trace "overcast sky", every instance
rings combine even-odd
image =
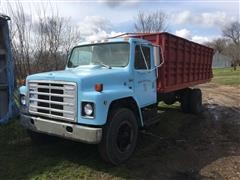
[[[181,36],[197,42],[202,43],[221,36],[221,30],[223,26],[233,21],[239,21],[240,1],[238,0],[190,0],[148,0],[150,1],[144,0],[91,0],[89,1],[85,0],[46,0],[19,0],[22,4],[26,12],[34,18],[36,12],[38,7],[44,7],[49,14],[52,8],[58,10],[59,15],[67,18],[70,17],[73,24],[77,24],[82,35],[88,40],[93,40],[97,38],[101,38],[107,35],[116,35],[117,33],[132,32],[134,27],[134,22],[137,15],[138,11],[151,12],[158,10],[160,10],[166,13],[168,17],[168,31],[179,36]],[[13,4],[17,1],[7,0],[9,1],[0,0],[1,3],[0,12],[6,12],[7,1]]]

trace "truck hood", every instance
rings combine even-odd
[[[86,66],[81,66],[74,68],[70,68],[60,71],[54,71],[42,73],[34,74],[27,77],[27,81],[30,80],[54,80],[74,82],[80,83],[83,80],[88,80],[101,82],[105,77],[110,77],[108,78],[125,76],[126,74],[127,68],[114,68],[110,69],[99,65],[90,65]]]

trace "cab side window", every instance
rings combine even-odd
[[[151,65],[150,52],[150,48],[145,46],[136,45],[135,50],[135,65],[134,63],[135,69],[151,69]]]

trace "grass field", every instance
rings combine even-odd
[[[105,163],[100,159],[97,149],[97,146],[73,142],[60,139],[57,139],[51,143],[43,144],[35,144],[31,141],[26,132],[20,125],[19,120],[12,120],[9,124],[0,126],[0,179],[79,179],[124,179],[128,178],[133,179],[137,177],[142,177],[143,172],[138,170],[143,168],[140,168],[138,164],[143,162],[147,153],[149,158],[151,158],[151,152],[144,152],[148,147],[149,143],[140,147],[133,157],[133,160],[127,163],[117,167],[112,166]],[[160,108],[169,108],[169,112],[163,118],[168,119],[168,123],[162,124],[158,130],[166,136],[166,137],[173,136],[177,133],[176,129],[182,129],[183,125],[181,119],[186,119],[188,120],[196,117],[184,114],[179,111],[179,103],[176,103],[172,106],[167,106],[160,102]],[[214,69],[214,75],[213,82],[222,85],[240,85],[240,70],[234,71],[228,67],[224,69]],[[163,161],[164,161],[172,157],[172,153],[167,151],[161,157]],[[132,167],[139,167],[137,170]]]
[[[113,177],[117,179],[129,177],[129,172],[126,172],[127,168],[110,166],[102,161],[99,156],[95,145],[90,145],[57,139],[51,143],[41,144],[34,144],[27,135],[26,131],[20,126],[19,120],[13,120],[9,124],[0,126],[0,179],[72,179],[113,179]]]
[[[213,69],[213,73],[214,77],[212,81],[213,82],[220,85],[240,85],[240,68],[239,68],[235,71],[233,71],[233,68],[219,68],[217,69]]]
[[[31,141],[27,134],[26,130],[21,127],[19,120],[16,119],[5,125],[0,125],[0,179],[8,179],[10,180],[19,179],[81,179],[136,179],[143,178],[146,173],[143,169],[149,169],[149,164],[155,163],[155,158],[151,156],[152,150],[151,150],[158,141],[156,139],[152,140],[146,137],[142,139],[141,132],[139,137],[142,141],[139,140],[138,146],[136,151],[130,160],[126,163],[119,166],[115,166],[105,163],[100,157],[96,145],[90,145],[56,138],[50,143],[36,144]],[[186,115],[182,114],[176,104],[175,110],[171,109],[161,117],[169,120],[162,122],[161,127],[156,131],[160,131],[162,136],[170,139],[176,136],[179,132],[179,130],[186,126],[186,122],[189,122],[191,118],[197,118],[187,114],[187,121],[186,119]],[[173,152],[168,152],[168,151],[159,156],[163,162],[161,164],[173,156]],[[166,108],[164,104],[162,108]]]

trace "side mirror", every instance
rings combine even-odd
[[[155,67],[159,67],[163,65],[164,61],[163,56],[161,56],[162,51],[161,53],[161,47],[159,46],[155,46],[153,47],[154,53],[154,59]]]
[[[160,47],[159,46],[155,46],[153,47],[154,53],[154,62],[156,67],[158,67],[159,66],[161,62],[160,55]]]

